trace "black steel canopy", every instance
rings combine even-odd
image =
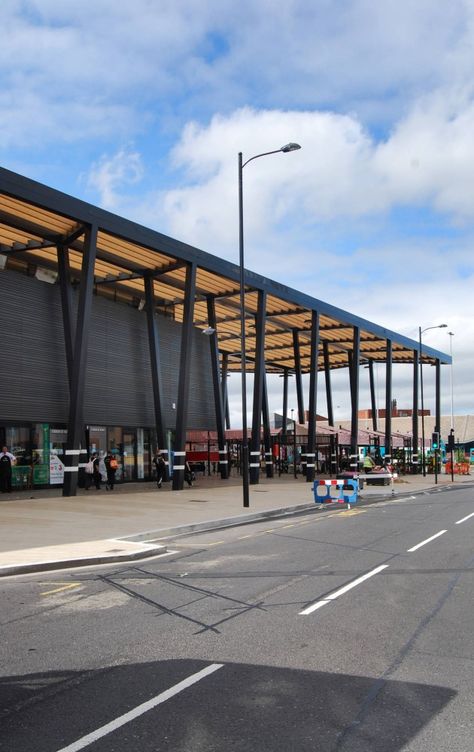
[[[239,269],[237,265],[9,171],[0,167],[0,253],[6,256],[8,268],[24,269],[31,265],[58,271],[58,249],[68,249],[69,271],[72,281],[80,279],[83,259],[85,232],[92,226],[97,229],[97,250],[94,268],[95,293],[138,305],[145,304],[147,281],[151,279],[155,311],[183,322],[186,296],[186,271],[191,263],[196,269],[193,321],[196,327],[204,328],[209,325],[208,300],[213,299],[220,357],[226,356],[227,370],[241,371]],[[318,371],[325,369],[324,352],[332,369],[347,367],[353,350],[354,327],[360,331],[360,361],[386,362],[388,342],[392,363],[413,363],[414,352],[420,352],[418,342],[277,282],[246,270],[246,347],[248,366],[252,371],[257,345],[255,321],[257,315],[259,291],[265,292],[265,368],[268,373],[290,372],[296,369],[294,339],[297,332],[301,372],[309,373],[311,369],[312,312],[319,313]],[[422,362],[450,364],[451,356],[423,345]]]

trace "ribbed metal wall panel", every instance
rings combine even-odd
[[[0,275],[0,290],[4,323],[0,330],[0,422],[67,422],[69,397],[59,287],[16,272],[2,271]],[[98,296],[93,299],[85,400],[84,423],[89,424],[128,426],[153,426],[153,399],[145,312]],[[193,331],[193,354],[188,427],[203,430],[215,428],[210,352],[208,339],[198,330]],[[174,429],[176,412],[171,405],[176,404],[181,326],[172,320],[157,316],[162,356],[162,365],[164,421],[166,428]]]

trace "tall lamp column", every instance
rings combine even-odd
[[[422,469],[423,477],[426,477],[425,445],[425,436],[424,413],[424,402],[423,379],[423,368],[422,345],[422,334],[429,330],[439,328],[446,328],[448,324],[441,324],[422,329],[419,326],[419,345],[420,367],[420,379],[421,401],[422,446]],[[440,430],[439,425],[436,430]]]
[[[246,340],[245,289],[244,244],[243,221],[243,168],[250,162],[261,157],[281,152],[285,153],[301,149],[300,145],[295,143],[289,143],[279,149],[255,155],[244,162],[242,153],[238,153],[238,175],[239,197],[239,255],[240,277],[240,302],[241,314],[240,318],[241,338],[241,366],[242,388],[242,468],[243,490],[243,507],[249,507],[249,467],[247,421],[246,367]]]

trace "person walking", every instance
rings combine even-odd
[[[189,487],[192,487],[193,483],[193,473],[190,465],[188,460],[185,461],[185,466],[184,477]]]
[[[156,477],[157,487],[161,488],[163,480],[165,479],[166,471],[166,464],[164,460],[163,456],[158,449],[153,459],[153,463],[155,468],[156,473]]]
[[[8,493],[12,491],[12,466],[17,463],[14,455],[8,451],[8,447],[4,445],[0,454],[0,489],[2,493]]]
[[[114,490],[115,478],[116,472],[118,468],[118,462],[114,455],[109,451],[106,455],[104,459],[106,470],[107,477],[106,486],[106,490]]]
[[[92,459],[93,463],[93,478],[96,490],[101,490],[101,483],[100,462],[100,458],[98,454],[94,454]]]

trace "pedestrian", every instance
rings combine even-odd
[[[363,469],[365,473],[371,473],[375,466],[375,462],[369,453],[364,457],[363,464]]]
[[[104,458],[104,462],[106,469],[107,478],[106,483],[106,490],[114,490],[115,478],[116,472],[118,468],[118,462],[115,456],[109,451]]]
[[[166,476],[166,464],[162,454],[157,450],[155,455],[153,458],[153,464],[155,468],[156,476],[157,487],[161,489],[162,483]]]
[[[101,490],[101,483],[100,462],[100,458],[98,454],[94,454],[92,459],[93,465],[93,478],[96,490]]]
[[[12,491],[12,466],[16,464],[16,459],[14,455],[8,451],[8,447],[4,445],[0,454],[0,488],[2,493],[8,493]]]
[[[189,461],[186,460],[185,464],[185,468],[184,477],[189,487],[192,487],[193,475],[193,474]]]

